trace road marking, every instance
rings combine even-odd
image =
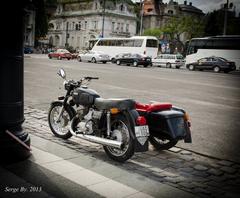
[[[32,156],[28,159],[31,161],[67,179],[80,185],[85,187],[90,190],[96,193],[105,197],[113,197],[117,198],[126,197],[138,197],[151,198],[152,196],[142,192],[123,184],[108,178],[92,171],[80,166],[70,162],[50,153],[44,151],[32,146]]]

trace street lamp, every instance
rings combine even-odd
[[[104,35],[104,30],[105,16],[105,0],[103,2],[103,12],[102,25],[102,35],[101,35],[103,39]]]
[[[68,40],[69,36],[68,29],[69,22],[66,22],[66,39],[65,46],[67,49],[68,45]]]
[[[140,28],[140,33],[139,31],[140,37],[142,35],[143,23],[143,7],[144,9],[143,4],[144,4],[143,0],[140,1],[141,7],[141,15]]]
[[[228,15],[227,17],[228,13],[228,9],[233,7],[233,3],[230,3],[230,6],[229,4],[229,0],[227,0],[227,2],[224,6],[224,13],[225,11],[224,16],[224,24],[223,35],[226,35],[227,33],[227,19]]]

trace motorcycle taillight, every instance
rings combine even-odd
[[[147,122],[144,116],[138,116],[138,118],[136,120],[136,124],[140,126],[148,124],[147,123]]]

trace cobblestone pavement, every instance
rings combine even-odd
[[[144,153],[137,153],[128,161],[122,164],[112,161],[106,157],[101,145],[95,144],[73,137],[68,140],[62,140],[52,135],[47,122],[47,112],[29,107],[25,107],[25,118],[24,127],[29,133],[52,141],[78,151],[87,155],[91,155],[100,160],[108,161],[115,165],[135,173],[137,173],[147,177],[153,180],[158,181],[182,190],[192,193],[198,197],[240,197],[240,164],[225,160],[211,158],[189,151],[176,147],[174,147],[167,151],[157,151],[150,145],[149,151]]]

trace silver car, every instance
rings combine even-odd
[[[105,63],[110,61],[110,56],[101,52],[97,51],[88,51],[84,52],[80,52],[78,55],[77,59],[81,62],[81,61],[85,61],[95,63],[100,62]]]

